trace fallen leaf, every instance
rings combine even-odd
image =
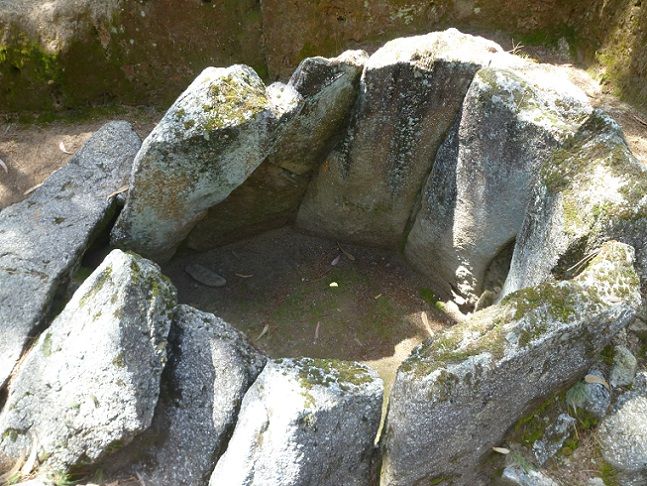
[[[66,148],[63,142],[61,141],[59,144],[59,149],[64,153],[70,155],[73,153],[71,152],[69,152]]]
[[[375,300],[379,299],[382,295],[381,293],[375,296],[374,297]]]
[[[108,201],[112,198],[122,193],[127,191],[129,189],[129,185],[127,185],[120,187],[120,188],[113,192],[108,195],[107,198]]]
[[[8,168],[7,166],[1,158],[0,160],[0,167],[6,172],[4,173],[8,173]]]
[[[44,184],[42,183],[40,183],[30,188],[22,194],[25,196],[29,195],[30,194],[39,188]]]
[[[421,314],[421,316],[423,323],[427,330],[430,335],[433,335],[434,333],[430,325],[427,314],[424,310]]]
[[[332,282],[329,285],[329,287],[334,288],[340,287],[339,286],[337,282]]]
[[[320,322],[317,322],[317,324],[315,330],[315,338],[314,336],[315,342],[318,339],[319,335],[320,326]]]
[[[266,324],[256,339],[256,341],[260,340],[262,338],[268,333],[269,329],[269,324]]]
[[[506,455],[510,453],[510,450],[506,448],[502,447],[493,447],[492,450],[500,454]]]
[[[586,383],[593,384],[600,384],[602,385],[610,391],[610,387],[607,381],[603,378],[599,376],[591,374],[587,374],[584,379]]]
[[[331,263],[332,266],[336,266],[339,262],[341,258],[341,255],[337,255],[333,260]]]
[[[337,242],[338,247],[341,252],[350,260],[353,261],[355,261],[355,257],[347,251],[341,246],[339,242]]]
[[[241,278],[247,279],[248,278],[252,278],[253,276],[253,274],[244,274],[236,273],[235,275]]]

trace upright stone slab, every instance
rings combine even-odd
[[[199,486],[206,485],[218,459],[225,449],[234,427],[243,396],[263,368],[266,358],[250,345],[244,335],[216,316],[202,312],[185,305],[180,305],[176,309],[169,339],[169,362],[163,376],[162,390],[152,427],[122,452],[120,459],[131,461],[138,456],[142,456],[128,470],[139,475],[148,485]]]
[[[538,168],[554,153],[567,137],[575,134],[592,110],[585,95],[552,67],[529,64],[520,69],[484,68],[477,73],[466,95],[459,121],[439,150],[432,170],[423,190],[420,207],[406,242],[405,253],[410,262],[434,281],[447,297],[454,290],[474,305],[482,292],[486,269],[495,256],[515,238],[521,227]]]
[[[220,459],[211,477],[210,486],[231,485],[259,485],[294,486],[308,484],[326,486],[357,486],[370,484],[373,467],[375,437],[379,425],[383,390],[382,380],[369,368],[358,363],[302,358],[270,361],[244,397],[237,424],[226,452]]]
[[[126,205],[113,231],[113,244],[159,260],[164,260],[170,257],[198,220],[202,218],[210,207],[221,202],[255,170],[270,152],[282,128],[301,108],[302,98],[294,89],[277,83],[267,88],[255,72],[247,66],[235,65],[228,68],[206,68],[172,106],[145,141],[135,160],[131,181],[131,188]]]
[[[615,242],[605,243],[582,273],[572,280],[549,282],[511,294],[500,303],[474,314],[466,320],[416,348],[400,367],[392,390],[383,443],[382,485],[437,484],[474,484],[479,465],[504,438],[508,429],[538,402],[584,374],[603,348],[617,332],[632,321],[640,304],[639,280],[633,268],[634,254],[632,247]]]
[[[142,142],[127,122],[111,122],[99,129],[70,160],[68,164],[48,178],[41,187],[25,200],[4,209],[0,215],[0,388],[4,385],[30,338],[36,337],[37,329],[47,324],[55,301],[66,293],[71,275],[97,234],[104,229],[115,213],[115,200],[109,196],[127,183],[133,159]]]
[[[359,79],[368,56],[364,51],[347,51],[338,57],[329,59],[319,57],[307,58],[301,63],[288,84],[304,97],[304,106],[300,113],[287,125],[273,152],[253,173],[243,184],[236,189],[221,203],[211,208],[206,217],[197,224],[190,234],[187,243],[193,249],[206,250],[225,243],[269,229],[282,226],[294,219],[298,208],[312,176],[335,142],[343,133],[359,90]]]
[[[437,150],[459,113],[462,101],[476,71],[490,62],[501,49],[498,44],[451,29],[422,36],[397,39],[387,43],[370,57],[361,80],[360,94],[347,135],[327,158],[309,187],[298,214],[297,222],[300,227],[316,233],[372,245],[389,246],[399,245],[421,188],[429,173]]]
[[[503,295],[534,285],[552,276],[563,278],[577,273],[594,254],[601,241],[615,239],[633,246],[636,251],[636,267],[642,282],[643,295],[647,295],[647,201],[647,169],[631,154],[620,128],[609,116],[599,110],[594,110],[582,127],[540,169],[538,179],[533,189],[525,218],[517,240],[509,273],[504,286]]]
[[[161,274],[156,265],[142,258],[115,250],[79,288],[63,311],[41,335],[19,366],[10,386],[7,401],[0,415],[0,454],[18,461],[36,452],[37,464],[50,471],[64,472],[72,467],[90,465],[126,444],[150,426],[160,390],[160,378],[167,358],[166,345],[175,299],[175,289]]]

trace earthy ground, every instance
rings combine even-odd
[[[438,307],[425,279],[410,269],[399,256],[387,251],[349,245],[340,245],[334,241],[305,235],[287,227],[203,253],[187,253],[177,256],[162,268],[178,289],[180,302],[214,313],[247,334],[255,345],[272,357],[291,357],[304,356],[362,361],[376,369],[389,387],[399,364],[421,340],[453,323]],[[184,270],[189,263],[199,263],[227,278],[227,285],[221,288],[209,288],[194,281]]]

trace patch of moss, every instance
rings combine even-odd
[[[606,461],[602,460],[598,470],[599,477],[601,478],[605,486],[620,486],[620,483],[617,470],[610,464]]]
[[[51,333],[47,332],[43,340],[42,349],[43,354],[47,357],[51,356],[52,352],[52,338]]]
[[[84,307],[103,287],[111,278],[112,272],[112,268],[107,266],[96,279],[93,286],[82,296],[79,302],[80,307]]]
[[[443,302],[439,300],[431,289],[427,288],[420,288],[419,293],[420,297],[432,307],[442,312],[446,311],[445,310],[445,306]]]
[[[209,102],[203,106],[205,120],[203,125],[206,131],[213,131],[241,123],[266,109],[268,102],[263,85],[249,75],[245,74],[237,76],[229,75],[217,80],[208,88]]]

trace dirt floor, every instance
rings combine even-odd
[[[303,356],[363,361],[377,370],[389,387],[399,364],[419,342],[455,322],[440,310],[425,279],[409,268],[399,256],[387,251],[349,245],[340,245],[334,241],[301,234],[288,226],[205,253],[188,253],[177,256],[162,268],[178,289],[180,302],[214,313],[244,332],[255,345],[272,357],[290,357]],[[210,288],[196,282],[184,271],[189,263],[199,263],[227,279],[226,287]]]

